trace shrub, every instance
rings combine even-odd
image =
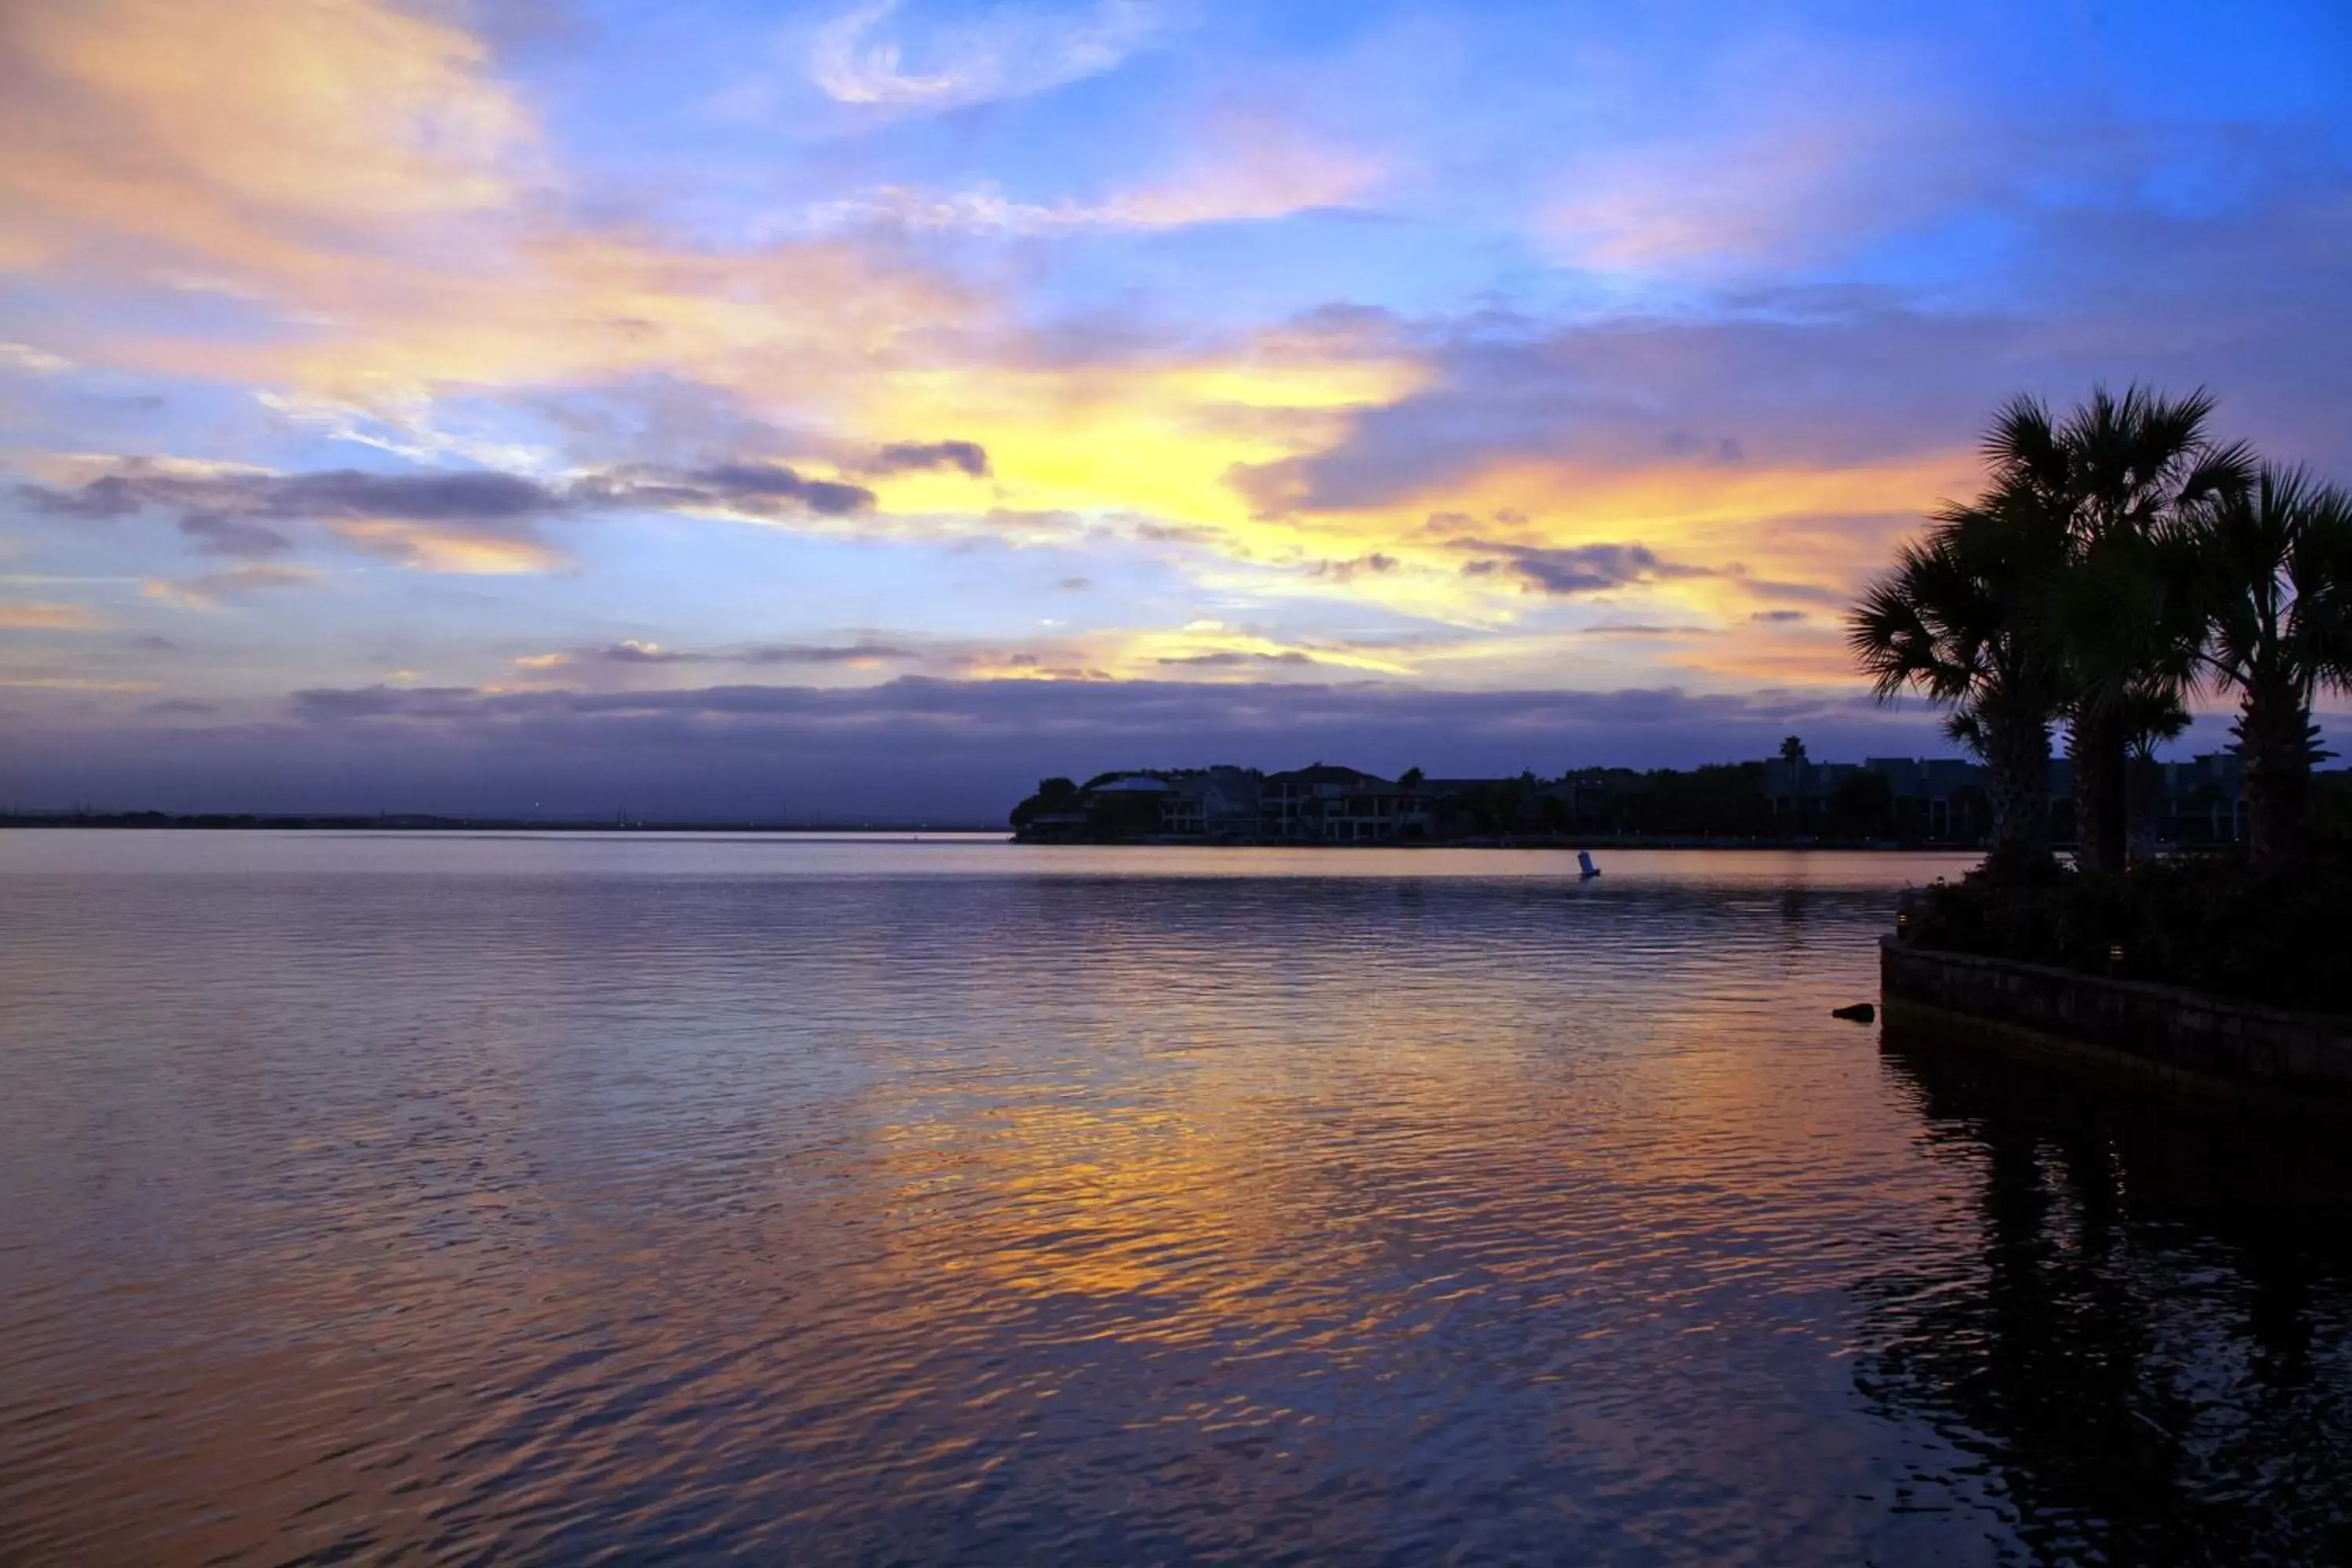
[[[1910,907],[1909,932],[1918,945],[2197,988],[2285,1007],[2352,1013],[2352,972],[2344,935],[2352,909],[2352,856],[2337,846],[2291,867],[2259,870],[2232,857],[2180,858],[2158,861],[2116,874],[2084,873],[2053,865],[1990,865],[1926,890]]]

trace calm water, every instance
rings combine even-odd
[[[1896,887],[1955,869],[1953,860],[1820,855],[1608,855],[1594,884],[1544,854],[1028,849],[996,844],[0,833],[0,1562],[129,1563],[247,1561],[1918,1562],[2352,1560],[2352,1191],[2336,1140],[2289,1127],[2247,1131],[2032,1063],[1990,1061],[1828,1018],[1876,991],[1874,947]]]

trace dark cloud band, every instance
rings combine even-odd
[[[862,468],[862,472],[880,476],[915,470],[953,468],[973,478],[988,478],[992,469],[986,448],[976,443],[964,440],[950,440],[928,443],[894,443],[881,447]]]
[[[1672,579],[1710,575],[1709,569],[1669,562],[1646,546],[1636,543],[1600,543],[1571,547],[1539,547],[1464,538],[1448,542],[1454,548],[1475,554],[1463,567],[1466,575],[1484,576],[1502,572],[1517,577],[1526,591],[1564,597],[1601,593]]]
[[[175,721],[148,729],[0,734],[0,764],[20,789],[171,809],[404,809],[494,813],[610,813],[620,798],[639,813],[951,815],[993,822],[1042,775],[1226,761],[1275,768],[1322,758],[1392,773],[1412,765],[1458,776],[1601,763],[1679,764],[1768,754],[1794,729],[1822,756],[1944,751],[1927,713],[1882,713],[1863,699],[1812,693],[1700,694],[1665,688],[1592,692],[1434,690],[1386,683],[905,679],[848,689],[742,684],[664,691],[490,690],[464,687],[317,688],[290,698],[281,718],[246,725]]]
[[[348,468],[293,473],[247,472],[189,473],[135,458],[78,487],[18,485],[16,498],[36,514],[65,519],[112,520],[152,510],[177,513],[180,529],[205,553],[255,560],[292,552],[296,542],[278,524],[395,525],[446,540],[541,547],[538,525],[555,517],[629,510],[709,510],[764,518],[797,513],[834,519],[870,511],[877,498],[862,485],[806,477],[785,465],[745,460],[680,470],[639,467],[618,468],[559,484],[499,471],[380,473]]]

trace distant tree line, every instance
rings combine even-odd
[[[1420,766],[1404,770],[1392,787],[1430,798],[1430,826],[1421,837],[1444,839],[1495,839],[1535,837],[1660,837],[1742,840],[1791,836],[1791,825],[1773,818],[1765,790],[1765,763],[1748,762],[1680,768],[1591,767],[1547,778],[1530,771],[1502,778],[1431,780]],[[1117,781],[1152,777],[1172,783],[1199,776],[1202,770],[1138,769],[1108,771],[1080,783],[1066,776],[1046,778],[1011,811],[1012,826],[1023,831],[1048,816],[1086,816],[1087,837],[1103,840],[1146,837],[1158,826],[1159,800],[1151,795],[1101,791]],[[1926,837],[1923,823],[1904,817],[1891,784],[1881,773],[1859,769],[1841,778],[1797,828],[1806,835],[1858,840]],[[1258,770],[1235,770],[1263,779]]]

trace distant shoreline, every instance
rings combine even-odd
[[[1010,830],[995,824],[918,821],[820,823],[751,819],[663,820],[538,819],[394,814],[377,816],[320,814],[174,814],[136,812],[58,815],[0,814],[0,829],[218,831],[257,830],[430,832],[688,833],[746,833],[781,836],[871,833],[1010,834]]]
[[[1821,837],[1749,838],[1618,836],[1554,837],[1529,835],[1498,838],[1404,839],[1349,841],[1301,840],[1220,841],[1131,839],[1095,844],[1083,840],[1045,841],[1013,839],[1029,847],[1145,847],[1216,851],[1270,849],[1345,852],[1367,850],[1442,851],[1446,850],[1537,850],[1549,852],[1690,849],[1735,851],[1816,849],[1852,852],[1984,854],[1985,846],[1885,840],[1853,840]]]
[[[222,814],[94,813],[79,815],[0,814],[0,829],[187,831],[281,831],[424,833],[730,834],[787,837],[852,834],[985,835],[1034,848],[1122,847],[1215,851],[1262,848],[1342,852],[1360,849],[1426,850],[1457,849],[1562,852],[1636,850],[1792,851],[1981,854],[1980,846],[1822,837],[1739,838],[1669,836],[1517,836],[1434,841],[1207,843],[1197,840],[1130,840],[1099,846],[1075,842],[1042,844],[1020,840],[1005,826],[992,824],[926,822],[816,823],[746,819],[635,821],[438,816],[413,814],[380,816]]]
[[[1033,848],[1093,847],[1186,849],[1216,852],[1255,849],[1273,849],[1342,853],[1368,850],[1425,852],[1465,849],[1553,852],[1643,850],[1818,850],[1879,853],[1983,855],[1984,846],[1815,837],[1786,838],[1749,838],[1618,836],[1552,837],[1529,835],[1498,838],[1337,841],[1317,840],[1204,841],[1185,839],[1130,839],[1093,843],[1084,840],[1024,840],[1015,836],[1013,841]]]

